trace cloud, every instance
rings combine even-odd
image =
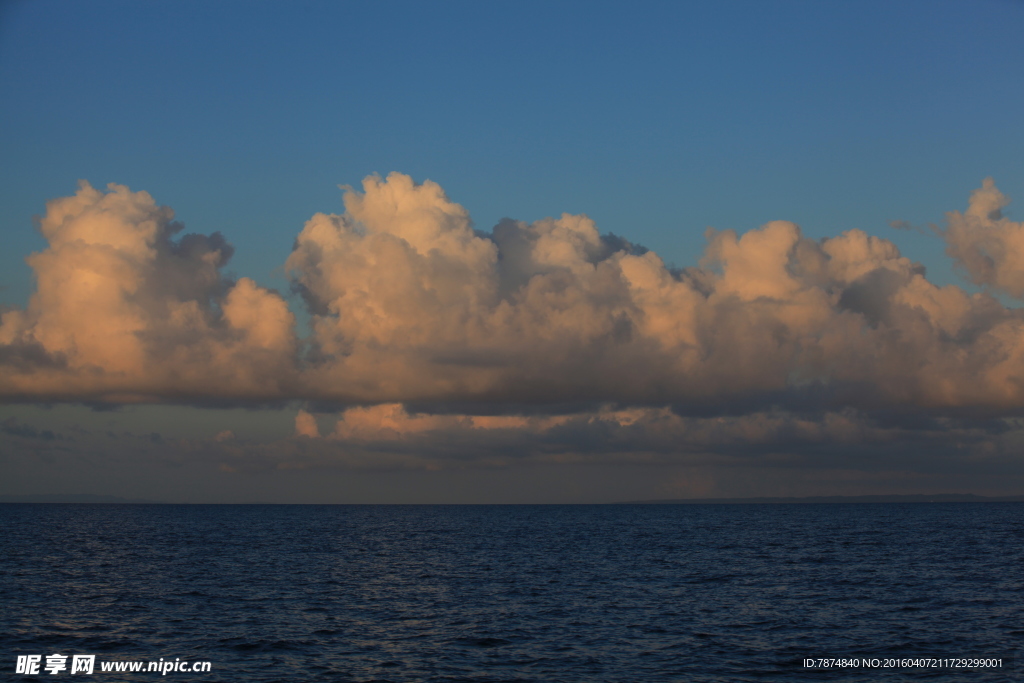
[[[947,253],[967,274],[973,283],[986,285],[1019,299],[1024,297],[1024,224],[1011,221],[1002,215],[1002,210],[1010,201],[999,191],[991,178],[986,178],[982,187],[972,193],[968,209],[964,212],[951,212],[947,214],[948,227],[940,233],[947,243]]]
[[[5,311],[0,328],[0,390],[5,400],[174,401],[224,400],[246,402],[290,399],[355,406],[341,415],[332,438],[369,439],[382,430],[397,437],[464,428],[471,434],[492,430],[538,428],[526,415],[592,412],[602,407],[666,410],[677,416],[754,415],[777,410],[839,415],[845,411],[916,410],[935,415],[1012,413],[1024,403],[1024,315],[987,294],[936,285],[890,241],[855,230],[821,240],[807,239],[795,224],[778,220],[746,233],[708,230],[705,256],[695,268],[670,270],[657,255],[614,235],[602,235],[591,219],[567,214],[530,223],[505,219],[488,233],[475,230],[465,209],[449,199],[439,185],[393,174],[365,179],[362,190],[346,189],[344,214],[316,214],[304,225],[284,266],[310,313],[311,336],[297,339],[294,316],[281,296],[245,277],[233,282],[220,274],[233,249],[219,234],[177,236],[183,228],[147,194],[112,184],[106,193],[83,184],[76,196],[51,201],[39,225],[50,246],[28,258],[39,283],[27,309]],[[963,214],[951,212],[943,235],[950,255],[975,282],[1016,297],[1024,291],[1024,227],[1001,216],[1006,200],[988,179]],[[320,432],[310,413],[299,413],[295,433],[315,438]],[[451,406],[476,405],[459,418]]]
[[[320,435],[316,419],[313,415],[301,409],[296,416],[295,421],[295,435],[313,438],[318,438]]]
[[[410,412],[402,404],[384,404],[375,406],[347,408],[338,415],[334,431],[320,439],[324,444],[339,443],[342,450],[352,448],[463,458],[482,451],[492,454],[504,452],[513,460],[584,452],[636,458],[637,453],[675,457],[681,454],[801,453],[820,446],[881,447],[896,441],[944,439],[970,445],[996,437],[1017,427],[1003,420],[975,422],[941,417],[921,423],[879,418],[854,410],[797,413],[780,409],[732,416],[698,417],[680,415],[667,408],[601,406],[595,410],[552,416],[444,414]],[[309,413],[300,412],[300,418],[313,418]]]
[[[922,267],[903,257],[892,242],[854,230],[819,242],[805,238],[796,225],[778,220],[744,234],[709,231],[706,254],[699,267],[671,272],[656,254],[635,249],[625,240],[602,237],[588,217],[568,215],[527,224],[506,219],[487,236],[474,232],[467,215],[432,182],[416,185],[407,177],[393,174],[386,180],[368,178],[362,193],[348,191],[345,215],[313,217],[299,236],[287,266],[314,313],[313,352],[301,382],[308,397],[354,403],[473,401],[504,403],[610,402],[628,405],[673,405],[683,409],[747,410],[806,402],[809,393],[828,408],[914,405],[929,409],[982,408],[996,411],[1018,406],[1024,401],[1020,311],[1004,307],[993,297],[929,283]]]
[[[382,404],[373,406],[348,408],[340,415],[331,438],[343,440],[360,440],[370,442],[393,442],[413,439],[423,434],[486,434],[501,430],[540,433],[571,420],[570,416],[556,416],[528,417],[517,415],[471,415],[416,413],[410,414],[402,404]]]
[[[38,430],[28,425],[23,424],[18,420],[14,418],[8,418],[0,423],[0,432],[8,435],[30,439],[52,440],[61,438],[51,430]]]
[[[119,401],[225,397],[238,398],[280,396],[294,368],[294,317],[281,297],[245,278],[232,283],[219,273],[234,251],[220,234],[175,236],[184,226],[175,222],[170,208],[157,206],[149,194],[113,184],[104,193],[83,182],[75,196],[50,201],[38,227],[50,246],[26,259],[36,275],[37,288],[26,310],[5,311],[0,328],[0,376],[7,399],[47,399]]]
[[[891,415],[875,416],[851,409],[807,413],[773,410],[731,416],[697,417],[680,415],[667,408],[617,408],[610,406],[555,416],[479,416],[466,413],[419,413],[399,404],[347,408],[335,416],[336,428],[321,437],[296,436],[274,441],[178,446],[178,450],[223,466],[232,472],[368,472],[464,472],[503,471],[511,477],[526,471],[549,477],[561,467],[583,465],[621,469],[623,477],[629,472],[684,472],[715,483],[711,490],[724,494],[753,476],[752,491],[766,477],[779,481],[804,482],[804,490],[815,491],[814,482],[850,480],[871,490],[880,483],[915,488],[986,485],[987,490],[1013,490],[1020,482],[1019,450],[1024,431],[1018,419],[977,420],[954,418],[904,419]],[[331,419],[330,414],[317,414],[320,420]]]

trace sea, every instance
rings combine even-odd
[[[168,505],[0,504],[0,666],[11,680],[296,682],[311,681],[407,682],[874,681],[1024,681],[1024,503],[883,503],[800,505]]]

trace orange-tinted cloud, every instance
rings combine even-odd
[[[317,438],[320,436],[319,429],[315,416],[304,410],[300,410],[296,416],[295,421],[295,435],[312,438]]]
[[[294,317],[281,297],[245,278],[230,283],[218,271],[232,255],[232,248],[219,234],[175,236],[182,228],[169,208],[158,206],[148,194],[112,184],[104,193],[83,182],[76,195],[49,202],[39,228],[49,243],[48,249],[27,258],[36,275],[37,289],[26,310],[5,311],[0,329],[2,392],[7,398],[94,399],[111,401],[225,397],[232,399],[281,395],[294,370]]]
[[[951,212],[947,214],[948,228],[941,233],[948,245],[947,252],[976,284],[987,285],[1017,298],[1024,298],[1024,223],[1011,221],[1002,215],[1002,209],[1010,202],[996,187],[992,178],[987,178],[982,187],[972,193],[968,209],[964,212]]]
[[[506,219],[489,233],[475,232],[465,209],[450,200],[437,184],[395,174],[365,179],[362,191],[347,190],[343,215],[316,214],[304,227],[284,265],[310,311],[312,335],[300,341],[285,299],[245,277],[233,283],[219,274],[232,249],[218,234],[175,237],[182,227],[147,194],[112,185],[107,193],[84,185],[75,196],[49,202],[40,227],[50,246],[29,258],[39,285],[27,309],[6,311],[0,329],[0,390],[6,400],[310,400],[362,405],[343,414],[333,435],[356,438],[382,428],[404,435],[460,425],[480,431],[492,420],[526,420],[524,405],[552,404],[672,407],[678,413],[756,413],[772,406],[837,411],[847,407],[1006,412],[1024,406],[1024,315],[987,294],[936,286],[889,241],[854,230],[820,241],[806,239],[796,225],[778,220],[746,233],[709,231],[707,249],[698,267],[670,271],[658,256],[615,236],[601,235],[589,217],[568,215],[527,224]],[[987,180],[964,214],[952,213],[944,234],[950,254],[977,283],[1020,297],[1024,288],[1024,227],[1000,216],[1005,198]],[[513,417],[410,415],[398,404],[436,406],[489,403]],[[302,417],[296,433],[314,436],[316,422]]]

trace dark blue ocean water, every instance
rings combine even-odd
[[[1024,670],[1011,660],[1024,646],[1024,504],[1006,503],[815,505],[409,506],[0,505],[0,617],[2,668],[14,680],[181,681],[717,681],[862,680],[1024,681]],[[804,669],[807,658],[1002,657],[1005,668],[994,670]],[[95,674],[14,676],[16,655],[96,654]],[[163,659],[210,660],[210,673],[102,673],[100,661]]]

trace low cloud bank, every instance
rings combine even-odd
[[[488,234],[474,231],[469,215],[436,184],[393,174],[365,179],[362,191],[347,190],[343,215],[315,214],[302,229],[284,266],[311,315],[312,336],[298,339],[294,316],[283,296],[244,278],[232,282],[221,273],[233,250],[221,235],[180,235],[182,226],[147,194],[112,184],[105,193],[83,183],[76,195],[50,201],[39,224],[49,248],[28,258],[39,285],[27,308],[4,311],[0,328],[0,397],[6,401],[305,401],[367,406],[346,411],[330,435],[354,439],[386,427],[398,435],[456,427],[469,430],[530,429],[546,419],[550,429],[562,429],[554,417],[449,415],[454,404],[492,405],[491,413],[528,412],[506,406],[569,405],[669,411],[677,415],[752,415],[774,410],[804,411],[889,410],[930,414],[1011,414],[1024,405],[1024,314],[989,295],[935,285],[889,241],[854,230],[818,242],[804,237],[794,223],[776,221],[745,233],[708,230],[706,253],[697,267],[671,271],[657,255],[613,235],[601,235],[589,217],[565,215],[528,224],[505,219]],[[950,256],[974,283],[1011,297],[1024,298],[1024,226],[1001,215],[1007,200],[988,179],[962,212],[951,212],[941,234]],[[317,420],[303,412],[297,433],[320,439]],[[437,414],[409,413],[396,404],[434,407]]]

